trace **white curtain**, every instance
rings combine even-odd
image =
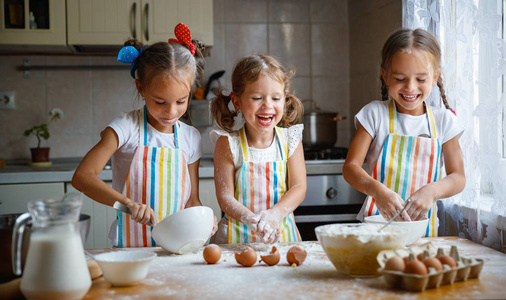
[[[503,90],[503,76],[506,70],[506,46],[502,37],[503,26],[502,21],[503,0],[403,0],[403,26],[409,28],[423,28],[433,33],[440,43],[442,50],[442,70],[445,89],[450,106],[456,110],[458,120],[464,125],[465,131],[459,142],[463,151],[466,174],[466,186],[463,192],[451,198],[438,201],[440,225],[439,235],[458,235],[498,250],[505,252],[506,204],[506,166],[503,149],[506,126],[504,112],[505,94]],[[442,106],[436,86],[429,100],[430,105]]]

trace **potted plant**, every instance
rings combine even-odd
[[[50,118],[49,122],[40,124],[29,129],[24,131],[24,135],[28,136],[32,134],[36,137],[38,142],[36,148],[30,148],[31,151],[32,163],[38,164],[39,163],[49,163],[49,153],[50,147],[40,147],[41,143],[41,139],[48,140],[50,136],[48,128],[49,124],[54,121],[58,119],[63,118],[63,111],[58,108],[53,108],[49,113]]]

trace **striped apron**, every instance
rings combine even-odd
[[[240,169],[235,172],[235,198],[247,208],[254,213],[270,209],[281,200],[287,188],[287,170],[288,148],[283,135],[278,127],[275,127],[278,143],[282,157],[281,161],[267,162],[253,162],[249,161],[249,157],[248,146],[244,126],[240,131],[241,147],[244,160]],[[260,242],[259,238],[247,225],[236,220],[227,215],[228,223],[228,243],[243,243]],[[301,241],[300,235],[295,223],[293,212],[281,220],[279,225],[282,233],[279,242],[288,242]]]
[[[441,176],[440,160],[441,158],[441,146],[436,134],[436,130],[434,118],[429,106],[425,105],[427,111],[427,115],[431,137],[409,136],[396,134],[397,120],[397,112],[394,100],[390,100],[389,108],[390,132],[386,140],[373,172],[372,177],[400,195],[404,202],[416,191],[426,184],[439,180]],[[430,220],[426,230],[426,236],[437,236],[438,221],[437,218],[437,207],[434,200],[431,208],[425,216]],[[362,219],[367,216],[378,215],[379,212],[375,204],[375,199],[368,196],[358,216]]]
[[[190,195],[190,179],[185,156],[179,147],[177,122],[174,126],[174,133],[175,149],[169,148],[147,146],[147,111],[145,106],[139,113],[139,145],[133,157],[127,177],[123,194],[133,201],[149,205],[153,210],[159,221],[171,214],[184,209]],[[157,246],[151,235],[153,226],[143,225],[132,220],[128,214],[118,212],[118,247],[146,247]]]

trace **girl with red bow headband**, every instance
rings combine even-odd
[[[130,74],[135,80],[135,86],[144,103],[143,108],[129,112],[111,122],[101,133],[101,140],[87,154],[75,172],[72,182],[74,187],[96,201],[112,207],[118,201],[130,209],[132,216],[118,211],[117,220],[113,223],[109,236],[116,247],[142,247],[157,246],[151,235],[153,227],[165,217],[185,208],[202,205],[199,199],[198,186],[198,171],[200,158],[202,154],[199,131],[195,128],[179,121],[188,108],[192,88],[198,69],[198,64],[194,56],[200,53],[200,43],[193,44],[188,27],[180,22],[175,29],[176,39],[145,46],[134,40],[127,41],[118,56],[118,61],[131,64]],[[112,162],[113,181],[111,187],[103,182],[98,176],[110,158]]]

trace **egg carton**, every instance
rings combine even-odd
[[[426,289],[437,288],[442,285],[452,284],[459,281],[465,281],[472,278],[478,278],[484,264],[484,260],[480,258],[471,258],[461,257],[456,246],[452,246],[448,254],[442,248],[436,249],[430,242],[423,245],[405,249],[387,250],[378,253],[377,260],[381,267],[378,270],[384,277],[386,281],[391,287],[398,288],[410,291],[420,292]],[[434,257],[446,254],[450,256],[458,263],[456,267],[452,268],[447,265],[443,265],[443,270],[437,271],[430,267],[427,275],[409,274],[403,272],[383,269],[387,260],[393,256],[416,258],[421,254],[423,258],[429,256]]]

